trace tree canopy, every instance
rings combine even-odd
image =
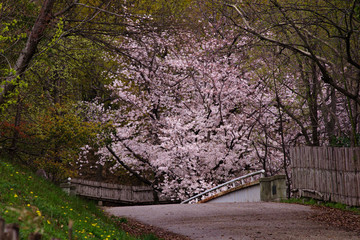
[[[63,0],[19,1],[11,0],[0,4],[0,112],[0,151],[11,155],[35,168],[42,168],[49,172],[56,182],[69,175],[89,174],[118,176],[124,173],[134,176],[139,182],[152,186],[156,192],[179,199],[251,170],[264,169],[269,176],[283,171],[289,176],[290,157],[288,153],[290,147],[298,145],[323,146],[359,146],[360,62],[359,48],[360,20],[360,1],[293,1],[271,0],[266,1],[166,0]]]

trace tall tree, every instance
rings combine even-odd
[[[236,28],[241,31],[253,35],[263,42],[277,47],[279,51],[285,54],[292,53],[310,61],[307,65],[311,66],[314,78],[329,86],[338,94],[324,97],[336,102],[329,105],[345,108],[348,112],[348,124],[349,128],[345,125],[339,125],[339,131],[352,137],[352,145],[357,145],[356,135],[359,130],[358,124],[359,120],[359,70],[359,54],[357,50],[359,46],[359,5],[359,1],[329,1],[305,2],[272,0],[267,2],[260,1],[256,2],[244,1],[239,4],[227,4],[238,16],[228,15],[234,22]],[[339,120],[332,120],[339,114],[331,111],[335,108],[331,107],[326,110],[330,118],[328,125]],[[316,121],[315,110],[316,102],[309,102],[312,106],[313,127]],[[314,96],[316,84],[313,84],[309,94]],[[315,127],[312,132],[316,134]]]

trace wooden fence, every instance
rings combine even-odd
[[[101,201],[106,201],[127,204],[146,204],[153,203],[154,201],[153,189],[148,186],[130,186],[114,184],[93,181],[78,179],[71,179],[71,187],[74,188],[75,194],[85,197]]]
[[[292,187],[294,192],[299,196],[311,197],[314,198],[327,201],[339,202],[351,206],[360,206],[360,148],[344,148],[322,147],[294,147],[290,151],[292,162]]]

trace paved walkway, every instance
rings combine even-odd
[[[325,225],[308,219],[314,210],[310,207],[296,204],[270,203],[260,202],[262,203],[225,203],[207,204],[161,205],[107,208],[107,212],[113,215],[132,218],[144,223],[156,226],[172,232],[187,236],[195,240],[200,239],[204,240],[241,239],[274,239],[278,240],[285,239],[293,240],[306,239],[314,240],[337,239],[360,239],[359,235],[353,232],[349,232]]]

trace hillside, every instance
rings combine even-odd
[[[2,159],[0,162],[0,217],[4,218],[7,223],[18,223],[20,226],[20,231],[21,239],[27,239],[30,233],[39,232],[43,234],[43,239],[49,239],[53,238],[68,239],[69,223],[72,224],[73,239],[102,239],[106,240],[113,239],[124,239],[128,240],[137,239],[153,239],[155,238],[151,235],[138,238],[131,236],[126,232],[119,229],[115,223],[126,222],[126,219],[116,219],[107,217],[95,204],[73,196],[69,196],[63,192],[60,188],[40,178],[25,168],[7,162]]]

